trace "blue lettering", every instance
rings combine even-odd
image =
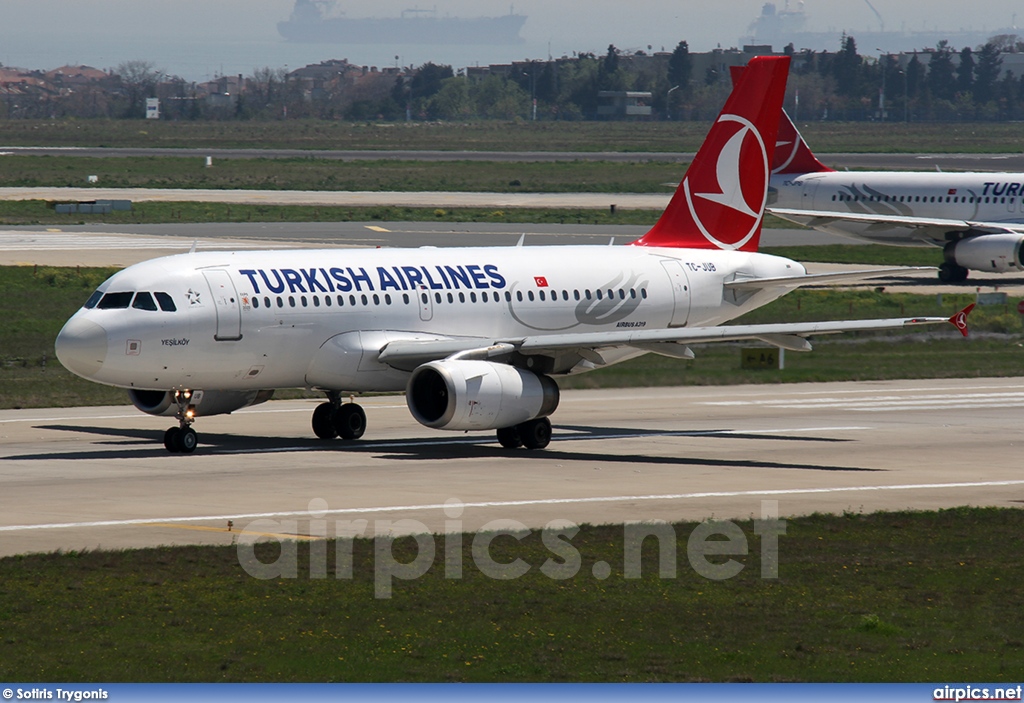
[[[407,290],[409,289],[403,276],[400,267],[395,266],[391,268],[395,273],[398,280],[402,287],[402,290]]]
[[[989,188],[996,184],[993,182],[985,182],[983,191],[982,195],[988,195]]]
[[[300,274],[296,271],[291,269],[282,269],[281,271],[289,287],[289,292],[293,293],[298,292],[304,293],[308,292],[303,286]]]
[[[1017,195],[1019,191],[1022,184],[1018,183],[1014,183],[1009,185],[1006,194],[1012,197]]]
[[[466,269],[473,279],[474,285],[477,289],[486,289],[490,287],[480,266],[476,265],[467,265]]]
[[[423,275],[420,270],[415,267],[409,266],[400,267],[408,280],[410,288],[416,289],[422,285]]]
[[[429,271],[425,266],[421,269],[429,284],[430,288],[435,290],[442,289],[446,286],[435,282],[430,275]]]
[[[322,273],[329,291],[330,292],[334,292],[335,290],[334,286],[327,272],[323,267],[318,270]]]
[[[259,272],[270,292],[277,293],[282,293],[285,287],[277,270],[271,269],[276,281],[276,285],[272,284],[268,278],[266,273],[262,268]]]
[[[484,268],[485,273],[491,278],[491,282],[492,287],[500,289],[506,287],[506,282],[505,277],[501,276],[496,265],[485,265]]]
[[[364,268],[360,267],[357,274],[352,268],[348,268],[347,270],[354,284],[357,291],[363,291],[359,281],[365,282],[369,290],[373,291],[374,289],[372,281]]]
[[[253,288],[253,294],[259,294],[260,290],[258,284],[256,280],[256,270],[239,270],[239,273],[248,277]]]
[[[301,272],[309,288],[309,292],[313,293],[319,291],[324,292],[328,292],[327,288],[317,280],[317,275],[318,271],[315,269],[300,269]]]
[[[1000,184],[995,184],[993,188],[993,195],[998,196],[1003,195],[1006,191],[1008,184],[1004,183]]]
[[[451,266],[445,266],[444,269],[451,278],[452,286],[457,290],[460,288],[459,283],[463,283],[466,288],[471,288],[472,284],[469,276],[461,265],[453,269]]]
[[[378,277],[379,275],[380,290],[383,291],[391,288],[395,290],[401,290],[401,288],[385,267],[377,267]]]
[[[337,290],[345,292],[351,291],[353,287],[351,281],[346,277],[343,269],[339,268],[331,268],[330,271],[331,277],[338,283]]]
[[[444,283],[444,288],[451,289],[452,286],[447,276],[441,266],[435,266]]]

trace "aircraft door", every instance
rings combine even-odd
[[[209,284],[214,302],[217,322],[214,339],[218,341],[235,341],[242,338],[241,329],[241,310],[236,289],[229,275],[225,270],[215,269],[203,271],[204,276]]]
[[[682,327],[686,325],[690,309],[691,295],[690,297],[688,277],[680,261],[674,260],[663,260],[662,264],[669,278],[673,292],[674,302],[673,312],[669,327]]]
[[[430,321],[432,318],[432,303],[429,290],[425,286],[419,285],[416,293],[420,316],[421,321]]]

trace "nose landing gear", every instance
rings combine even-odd
[[[174,399],[178,408],[176,415],[180,426],[168,428],[164,436],[164,446],[171,453],[193,453],[198,443],[198,436],[191,426],[194,421],[195,409],[190,403],[192,394],[190,390],[174,391]]]

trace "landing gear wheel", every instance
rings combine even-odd
[[[549,419],[545,417],[528,421],[519,425],[515,428],[518,433],[524,447],[528,449],[542,449],[548,446],[551,438],[552,430],[551,424]]]
[[[339,437],[345,440],[350,440],[359,439],[365,431],[366,427],[366,417],[362,407],[354,403],[348,403],[339,407],[334,414],[334,427]]]
[[[335,427],[334,420],[335,409],[331,403],[326,402],[317,406],[314,411],[312,417],[312,428],[316,436],[321,439],[332,439],[338,436],[338,432]]]
[[[164,445],[168,452],[173,453],[177,453],[181,450],[178,447],[178,436],[180,432],[180,427],[171,427],[166,430],[164,437]]]
[[[497,440],[503,448],[514,449],[522,446],[523,443],[520,437],[516,426],[497,429]]]
[[[940,281],[944,283],[961,283],[967,280],[969,272],[968,269],[947,261],[940,265],[938,275]]]
[[[164,440],[164,447],[171,453],[192,453],[196,448],[198,441],[196,432],[190,427],[172,427],[165,431]]]
[[[184,453],[191,453],[195,450],[198,443],[197,433],[190,427],[186,427],[179,430],[177,434],[176,443],[179,452]]]

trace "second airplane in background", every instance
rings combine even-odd
[[[945,260],[938,270],[942,282],[963,282],[971,270],[1000,273],[1024,271],[1024,173],[960,173],[876,171],[838,172],[826,166],[815,157],[787,115],[783,111],[772,172],[768,211],[780,217],[831,234],[856,238],[889,245],[942,247]]]

